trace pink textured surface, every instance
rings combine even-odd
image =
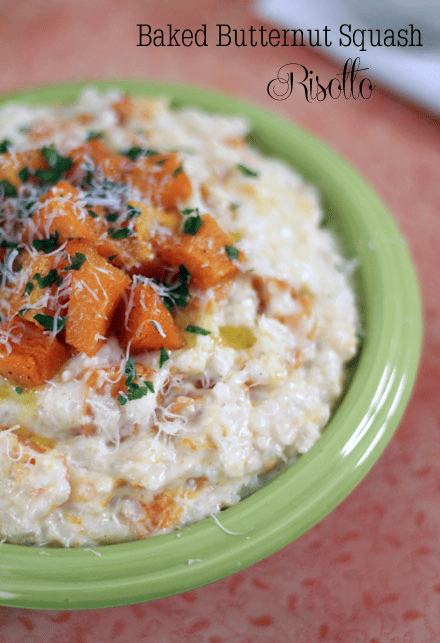
[[[136,23],[145,22],[162,28],[171,21],[180,28],[225,22],[244,28],[261,24],[248,2],[163,0],[160,4],[142,0],[23,0],[16,2],[1,0],[0,43],[0,91],[5,92],[41,84],[84,78],[155,77],[216,88],[262,104],[294,120],[327,141],[366,177],[395,215],[407,239],[419,272],[425,303],[425,334],[424,351],[414,394],[396,435],[377,464],[352,494],[323,521],[297,541],[261,563],[211,586],[143,605],[69,613],[0,608],[0,643],[131,643],[136,641],[203,643],[249,642],[440,643],[440,329],[440,274],[436,260],[440,247],[440,180],[440,130],[438,120],[377,87],[370,100],[343,100],[309,104],[299,98],[277,103],[266,96],[266,84],[289,59],[281,49],[219,49],[215,47],[157,50],[136,47]],[[309,48],[296,50],[294,59],[330,79],[341,69]]]

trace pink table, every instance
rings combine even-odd
[[[160,78],[212,87],[261,104],[292,119],[324,139],[364,175],[393,212],[405,234],[418,269],[425,303],[425,345],[417,383],[403,421],[381,459],[354,492],[330,515],[300,539],[264,561],[229,578],[185,594],[135,606],[80,612],[44,612],[0,607],[0,643],[124,643],[142,641],[158,643],[288,642],[303,643],[326,641],[346,643],[429,643],[440,642],[440,298],[440,278],[436,260],[440,247],[440,178],[440,128],[436,118],[377,87],[369,100],[342,99],[308,103],[298,93],[286,101],[274,101],[266,94],[266,84],[292,56],[279,48],[137,47],[137,22],[164,28],[169,21],[177,27],[199,27],[204,23],[214,31],[216,23],[228,23],[240,29],[262,24],[248,2],[164,0],[160,3],[138,0],[44,0],[1,1],[0,89],[5,92],[41,84],[84,78]],[[295,60],[330,80],[342,67],[306,47],[295,50]]]

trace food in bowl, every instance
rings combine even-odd
[[[358,320],[354,293],[349,281],[350,263],[344,260],[330,231],[320,227],[322,214],[316,192],[283,162],[266,157],[245,142],[249,127],[244,119],[209,115],[193,109],[171,110],[165,100],[130,97],[111,91],[101,95],[89,88],[71,107],[5,106],[0,112],[0,184],[2,206],[0,336],[0,450],[1,454],[0,533],[8,542],[39,545],[88,546],[146,538],[199,520],[239,501],[283,462],[291,462],[318,440],[343,389],[346,362],[356,353]]]

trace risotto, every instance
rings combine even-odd
[[[318,441],[344,384],[344,365],[357,352],[357,315],[354,294],[349,282],[350,263],[344,260],[330,231],[320,227],[322,215],[316,191],[283,162],[262,155],[247,143],[248,125],[244,118],[209,115],[193,109],[171,110],[164,99],[133,98],[115,91],[100,94],[92,88],[83,92],[75,104],[67,107],[31,107],[10,103],[0,110],[1,287],[0,310],[0,537],[16,544],[87,546],[141,539],[198,521],[233,504]]]

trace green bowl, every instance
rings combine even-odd
[[[176,106],[192,105],[210,112],[245,115],[251,123],[253,142],[265,152],[284,159],[320,190],[327,223],[339,235],[346,256],[359,258],[355,281],[365,334],[365,340],[360,354],[350,365],[349,385],[325,432],[313,448],[270,483],[238,504],[221,512],[216,519],[210,518],[176,532],[137,542],[102,546],[91,549],[55,549],[2,544],[0,548],[0,604],[30,608],[75,609],[122,605],[151,600],[196,588],[233,574],[268,556],[293,541],[319,521],[347,496],[372,467],[396,429],[409,397],[416,373],[421,343],[421,304],[417,280],[405,241],[379,199],[351,167],[320,141],[289,122],[262,109],[220,94],[191,87],[144,81],[104,81],[41,88],[4,97],[0,103],[13,100],[36,104],[73,101],[84,86],[92,84],[100,89],[115,87],[136,94],[168,96]]]

